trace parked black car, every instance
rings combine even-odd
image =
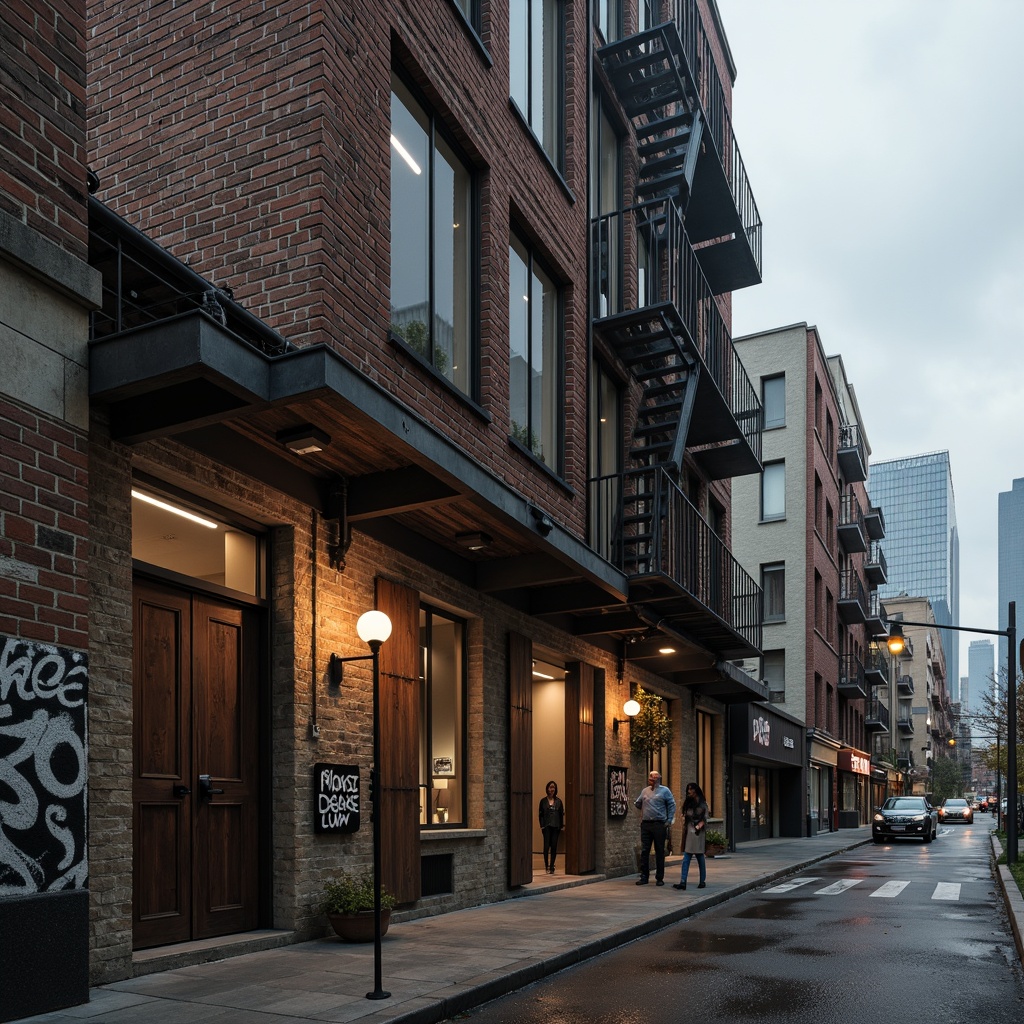
[[[925,844],[931,842],[937,835],[938,813],[924,796],[894,796],[888,798],[881,807],[876,809],[872,824],[872,839],[877,844],[899,838],[921,838]]]
[[[973,824],[973,811],[966,799],[952,798],[947,798],[939,809],[939,816],[943,823],[950,823],[956,821]]]

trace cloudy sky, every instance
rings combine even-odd
[[[1024,474],[1024,80],[1024,1],[1008,0],[717,0],[737,68],[733,125],[764,224],[763,284],[735,294],[734,335],[805,321],[818,327],[827,354],[841,353],[861,407],[874,461],[949,449],[960,538],[961,624],[997,629],[997,495]],[[966,651],[972,635],[961,636],[961,675],[966,675]]]

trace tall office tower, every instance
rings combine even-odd
[[[967,691],[961,695],[965,712],[981,710],[984,694],[991,692],[993,675],[995,670],[995,648],[992,640],[971,640],[968,649],[968,662]],[[970,707],[967,698],[968,694],[970,699]]]
[[[870,463],[868,487],[872,504],[885,508],[886,530],[887,583],[879,587],[880,600],[901,595],[929,597],[939,625],[959,625],[959,546],[953,485],[948,450]],[[943,629],[942,640],[947,659],[950,690],[959,689],[959,633]],[[959,700],[959,692],[950,692],[954,702]],[[1022,512],[1024,516],[1024,492],[1022,488]]]
[[[999,629],[1006,630],[1008,622],[1008,603],[1013,600],[1016,604],[1016,621],[1018,641],[1024,634],[1021,623],[1024,618],[1024,477],[1013,480],[1011,491],[998,493],[998,603]],[[1006,667],[1007,647],[1005,638],[1000,638],[1000,666]]]

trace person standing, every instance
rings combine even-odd
[[[683,857],[680,882],[672,887],[678,890],[685,890],[690,862],[695,855],[699,868],[699,881],[698,888],[704,888],[706,883],[706,861],[705,857],[706,829],[709,810],[704,794],[697,783],[693,782],[686,786],[686,795],[681,809],[683,816]]]
[[[656,771],[650,771],[648,785],[633,802],[641,812],[640,838],[641,842],[640,863],[640,877],[635,884],[644,885],[649,883],[650,865],[650,848],[654,846],[656,885],[664,886],[665,850],[666,833],[674,822],[676,809],[675,799],[668,787],[661,785],[661,774]]]
[[[557,784],[552,780],[547,783],[545,797],[541,799],[539,806],[539,822],[543,837],[543,846],[544,862],[547,873],[554,873],[560,831],[564,828],[564,807],[562,801],[557,795]]]

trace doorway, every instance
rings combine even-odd
[[[261,610],[172,585],[136,579],[133,597],[133,946],[137,949],[255,929],[259,916],[258,660]]]

